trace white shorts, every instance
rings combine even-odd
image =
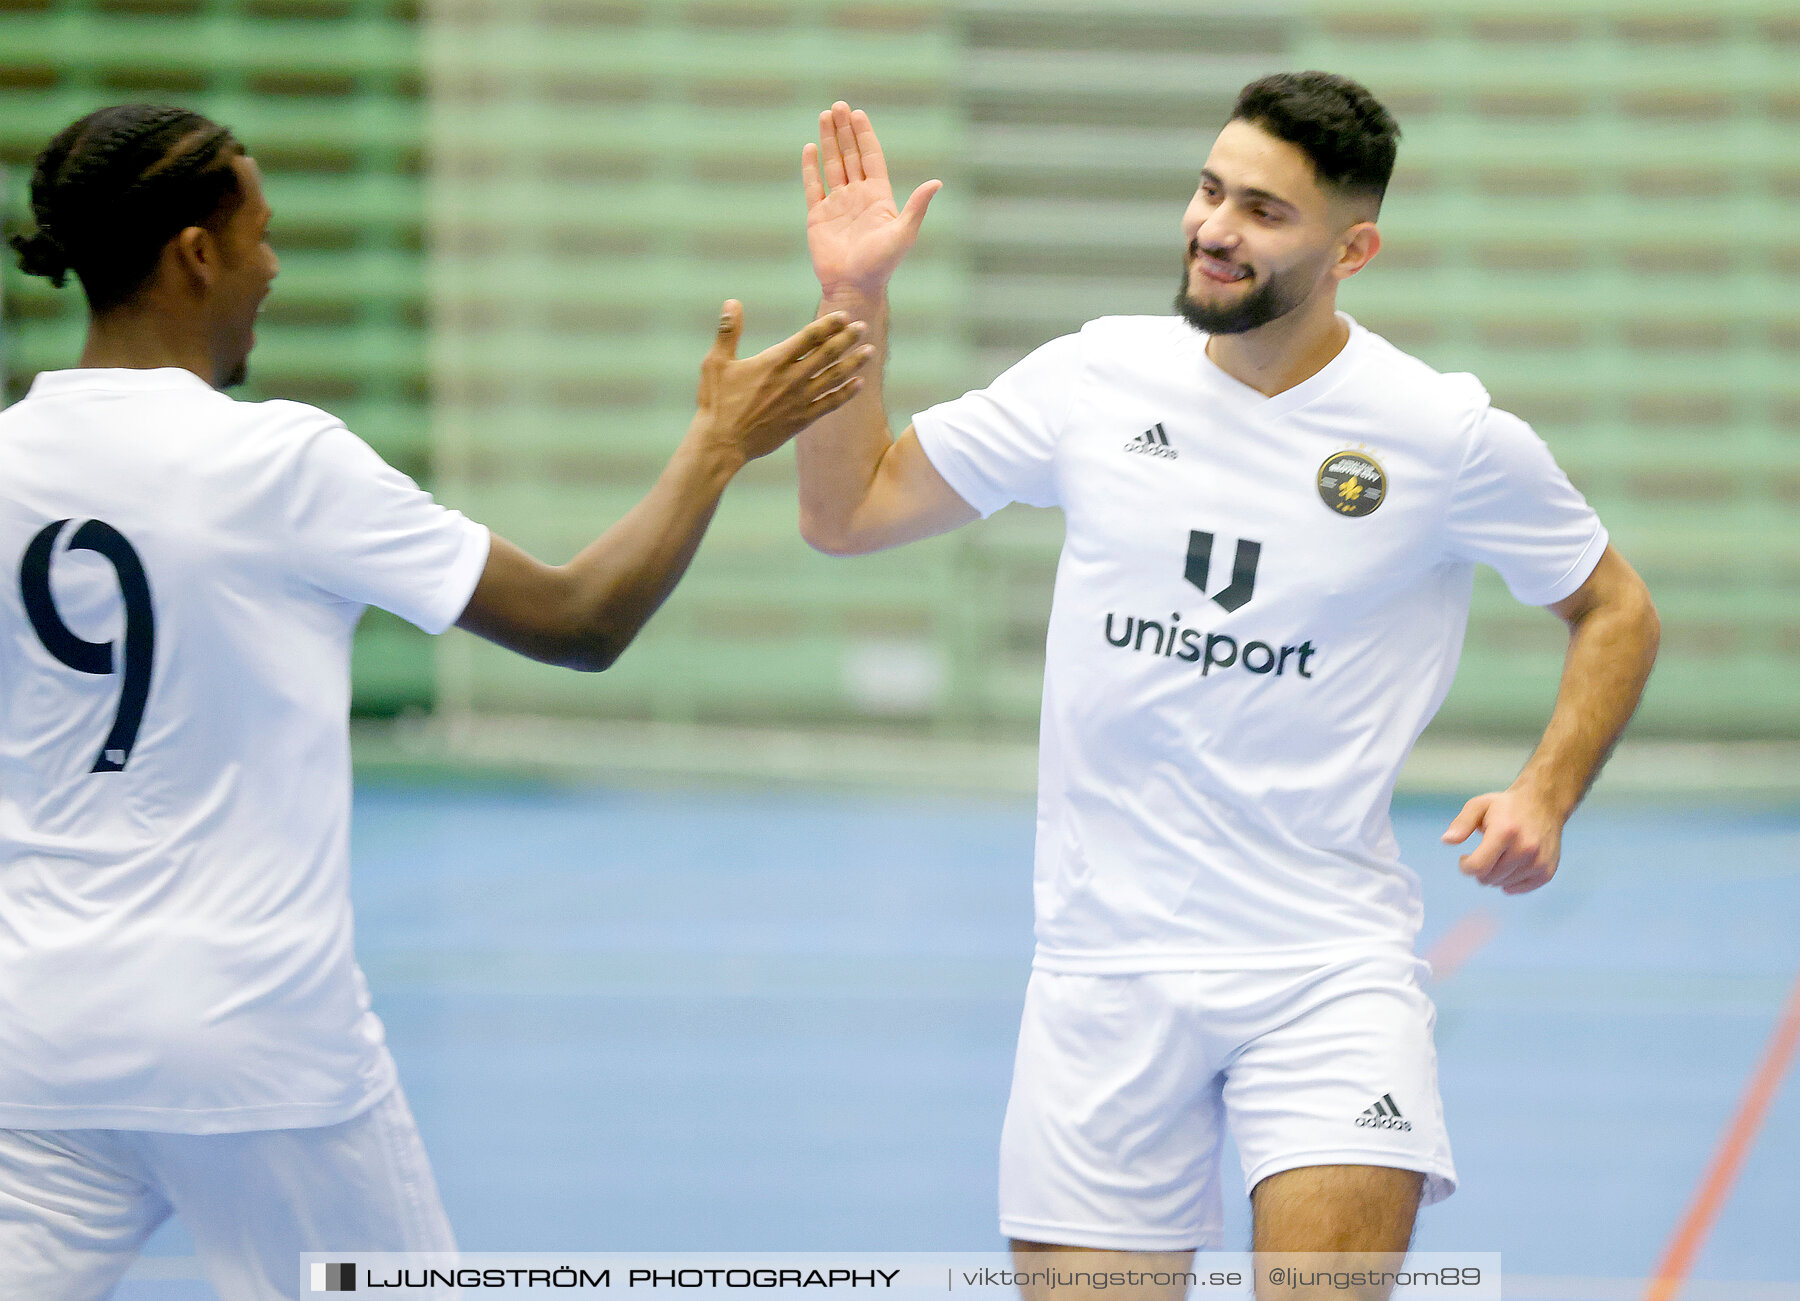
[[[1315,1165],[1360,1164],[1422,1171],[1425,1205],[1449,1196],[1456,1182],[1437,1085],[1433,1005],[1422,987],[1427,965],[1412,957],[1381,955],[1300,970],[1093,975],[1032,971],[1000,1152],[1001,1233],[1023,1241],[1102,1249],[1159,1251],[1222,1247],[1221,1147],[1227,1125],[1238,1147],[1247,1188],[1280,1171]]]
[[[341,1124],[316,1128],[201,1135],[125,1130],[0,1130],[0,1296],[82,1301],[108,1295],[150,1234],[173,1212],[190,1231],[209,1281],[221,1297],[244,1301],[298,1297],[301,1280],[300,1253],[328,1251],[455,1251],[454,1242],[412,1114],[398,1085],[367,1111]]]

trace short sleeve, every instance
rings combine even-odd
[[[1059,505],[1054,469],[1055,449],[1083,371],[1081,336],[1073,335],[1055,339],[1032,352],[986,387],[919,413],[912,421],[923,451],[950,486],[985,518],[1012,501],[1037,506]]]
[[[291,562],[303,580],[344,600],[386,609],[432,634],[442,633],[463,613],[486,563],[490,539],[488,529],[439,503],[337,421],[306,438],[295,466],[285,502]]]
[[[1547,605],[1570,596],[1590,575],[1608,545],[1608,534],[1593,510],[1556,463],[1547,446],[1524,421],[1509,413],[1489,408],[1481,415],[1449,501],[1446,520],[1446,548],[1458,559],[1486,564],[1497,570],[1516,599],[1526,604]]]

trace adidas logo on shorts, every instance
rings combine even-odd
[[[1382,1098],[1363,1111],[1355,1120],[1355,1126],[1362,1127],[1410,1131],[1412,1127],[1411,1123],[1403,1118],[1390,1094],[1384,1094]]]

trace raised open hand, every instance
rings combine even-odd
[[[769,454],[809,424],[848,401],[861,387],[857,373],[869,360],[874,350],[861,342],[865,328],[840,313],[829,314],[751,358],[737,359],[736,350],[742,331],[742,306],[734,299],[725,303],[714,344],[703,360],[697,394],[697,421],[704,421],[712,436],[723,440],[747,461]]]
[[[942,181],[928,180],[913,192],[902,211],[896,207],[881,147],[866,113],[839,101],[820,115],[820,142],[803,148],[802,171],[807,204],[807,236],[814,269],[827,300],[845,291],[868,296],[879,294],[914,243],[931,199],[942,187]]]

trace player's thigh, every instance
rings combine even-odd
[[[1404,1252],[1410,1244],[1425,1176],[1420,1172],[1389,1167],[1358,1165],[1297,1167],[1266,1177],[1252,1191],[1253,1249],[1260,1252]]]
[[[1016,1240],[1010,1244],[1022,1301],[1179,1301],[1188,1294],[1194,1251],[1158,1252],[1104,1251]]]
[[[1388,1301],[1396,1285],[1389,1280],[1403,1269],[1425,1176],[1420,1172],[1383,1167],[1345,1165],[1293,1168],[1263,1179],[1252,1192],[1257,1301]]]
[[[1216,1067],[1209,1061],[1180,972],[1105,977],[1034,971],[1027,994],[1000,1154],[1001,1231],[1015,1241],[1104,1250],[1174,1252],[1219,1245],[1222,1222],[1218,1159],[1223,1132]]]
[[[148,1236],[169,1214],[169,1204],[145,1178],[130,1149],[130,1136],[112,1131],[58,1131],[0,1130],[0,1297],[89,1301],[109,1294]]]
[[[1276,1176],[1309,1169],[1359,1168],[1401,1172],[1377,1177],[1411,1189],[1405,1227],[1410,1233],[1411,1209],[1449,1196],[1456,1182],[1437,1084],[1433,1007],[1422,986],[1422,965],[1409,958],[1379,956],[1331,965],[1298,980],[1269,1017],[1269,1027],[1248,1038],[1226,1069],[1223,1099],[1242,1161],[1246,1186],[1255,1191]],[[1286,1191],[1279,1200],[1260,1196],[1283,1243],[1268,1250],[1330,1250],[1341,1241],[1367,1242],[1372,1251],[1392,1238],[1393,1221],[1372,1219],[1359,1230],[1358,1215],[1369,1208],[1353,1190],[1358,1176],[1296,1175],[1279,1185]],[[1258,1208],[1258,1248],[1262,1246],[1264,1212]]]
[[[223,1295],[252,1301],[299,1296],[301,1252],[454,1252],[455,1244],[415,1122],[398,1085],[377,1104],[349,1121],[325,1127],[214,1135],[159,1135],[153,1153],[158,1176],[179,1216],[191,1232],[208,1277]]]

